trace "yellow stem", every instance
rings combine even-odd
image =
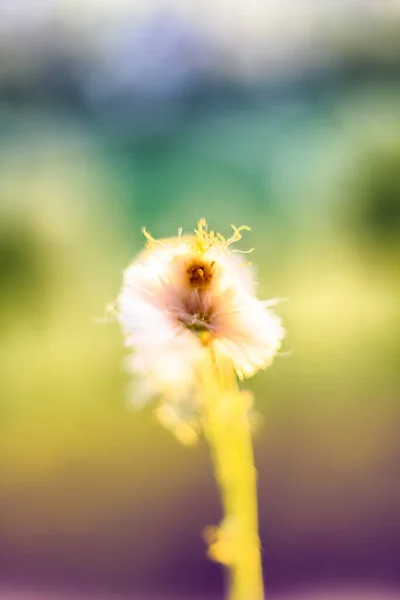
[[[264,596],[258,530],[256,478],[248,414],[248,395],[238,389],[236,377],[232,365],[216,359],[210,349],[209,369],[205,370],[202,379],[202,386],[204,393],[204,430],[211,449],[217,481],[220,489],[224,513],[224,518],[219,529],[210,534],[210,556],[227,565],[229,574],[229,600],[263,600]]]

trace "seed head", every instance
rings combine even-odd
[[[211,348],[215,356],[231,362],[239,378],[248,377],[270,364],[280,347],[284,332],[279,318],[268,308],[272,304],[256,299],[253,273],[250,264],[243,260],[243,252],[231,250],[231,245],[240,240],[242,231],[250,228],[232,226],[233,234],[228,240],[220,234],[208,230],[205,219],[201,219],[193,235],[183,236],[180,229],[178,237],[156,240],[143,228],[147,242],[145,249],[125,270],[123,286],[116,304],[117,316],[126,334],[126,345],[133,350],[128,359],[128,369],[136,375],[134,394],[136,403],[142,403],[155,396],[161,397],[164,404],[162,415],[182,416],[186,426],[201,408],[197,393],[198,375]]]

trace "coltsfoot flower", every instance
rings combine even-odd
[[[230,361],[239,379],[251,376],[270,364],[280,347],[284,332],[280,319],[269,309],[277,301],[261,301],[256,297],[253,271],[238,250],[232,250],[230,246],[241,239],[241,232],[250,228],[232,226],[233,235],[226,240],[221,234],[209,231],[205,220],[201,219],[193,235],[183,236],[180,230],[178,237],[156,240],[143,228],[147,242],[145,248],[125,271],[122,289],[115,306],[118,318],[126,334],[126,345],[134,350],[127,360],[128,370],[135,374],[133,401],[140,404],[156,396],[163,400],[159,414],[161,420],[177,432],[183,423],[185,435],[189,441],[187,425],[195,422],[201,400],[197,392],[199,375],[207,355],[211,350],[217,358]]]

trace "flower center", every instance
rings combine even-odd
[[[209,286],[213,277],[213,268],[215,263],[214,261],[208,264],[204,262],[198,263],[194,263],[190,264],[187,268],[187,273],[190,285],[193,289],[197,290],[201,290]]]
[[[200,314],[202,313],[193,315],[192,319],[188,320],[185,324],[187,328],[195,333],[199,333],[210,330],[210,316],[206,314]]]

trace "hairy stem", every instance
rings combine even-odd
[[[224,514],[223,520],[219,528],[209,529],[210,557],[227,565],[229,577],[229,600],[264,600],[258,528],[256,478],[250,429],[248,417],[249,395],[238,389],[236,377],[231,365],[216,359],[210,350],[209,366],[202,378],[204,394],[204,428],[211,450],[217,482],[220,490]]]

